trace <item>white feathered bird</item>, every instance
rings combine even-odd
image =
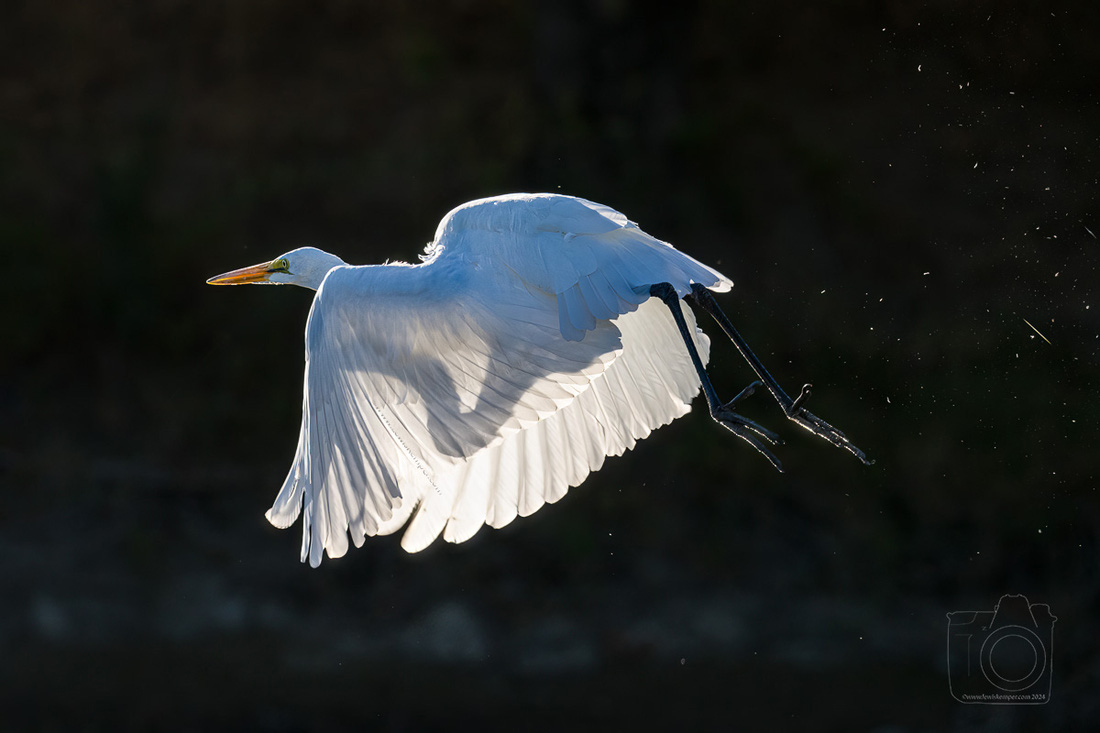
[[[312,247],[298,248],[272,261],[209,279],[209,284],[292,284],[316,290],[306,329],[303,417],[297,451],[289,474],[266,518],[282,529],[304,515],[302,559],[317,567],[324,552],[335,559],[369,535],[390,534],[408,523],[401,544],[409,552],[421,551],[440,535],[450,542],[466,541],[485,524],[498,528],[559,499],[612,456],[620,455],[653,430],[686,413],[702,383],[713,417],[782,468],[764,443],[779,444],[778,436],[732,411],[735,403],[763,382],[792,421],[869,462],[842,433],[802,408],[809,386],[793,401],[774,381],[718,308],[709,292],[727,292],[733,284],[724,275],[648,235],[617,211],[579,198],[553,194],[511,194],[466,203],[444,216],[420,264],[347,265],[340,258]],[[727,404],[720,403],[705,372],[710,340],[698,327],[684,296],[712,314],[760,378]]]

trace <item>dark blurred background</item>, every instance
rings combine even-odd
[[[1081,730],[1098,716],[1097,370],[1100,345],[1098,174],[1100,54],[1096,3],[806,2],[283,2],[167,2],[10,2],[0,25],[0,239],[4,269],[0,377],[0,725],[4,729],[557,730],[562,728],[852,730]],[[843,429],[878,462],[871,468],[790,426],[763,394],[743,411],[786,436],[784,475],[708,419],[703,404],[532,517],[409,557],[387,536],[313,570],[298,563],[300,527],[278,532],[262,518],[291,462],[300,418],[302,335],[312,293],[294,288],[207,288],[205,278],[312,243],[356,263],[416,259],[444,212],[472,198],[513,191],[562,191],[605,203],[735,279],[723,307],[790,392],[813,380],[812,410]],[[1024,594],[1055,614],[1050,704],[1035,706],[961,705],[948,690],[947,612],[991,610],[1002,594]],[[752,378],[732,347],[716,345],[711,373],[727,398]]]

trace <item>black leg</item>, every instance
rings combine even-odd
[[[702,384],[713,419],[747,442],[765,457],[777,470],[782,471],[781,463],[760,439],[772,445],[781,445],[782,441],[777,434],[736,413],[733,408],[738,401],[751,395],[760,382],[754,382],[744,389],[732,400],[724,404],[720,402],[699,355],[692,335],[689,330],[680,305],[678,295],[669,283],[661,283],[651,287],[651,295],[661,298],[669,308],[678,327]]]
[[[765,368],[719,307],[711,292],[700,284],[693,284],[690,298],[713,317],[782,408],[787,418],[814,434],[851,453],[868,466],[873,462],[840,431],[806,410],[803,405],[810,395],[812,385],[808,384],[804,385],[798,397],[792,400]]]

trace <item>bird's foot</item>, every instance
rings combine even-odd
[[[803,405],[810,395],[812,385],[806,384],[799,395],[784,411],[789,419],[815,435],[824,439],[832,444],[849,452],[866,465],[871,465],[875,462],[867,458],[863,451],[853,444],[844,433],[825,421],[806,410]]]
[[[717,422],[753,447],[762,455],[779,471],[783,471],[781,463],[763,441],[771,445],[782,445],[783,441],[777,434],[733,411],[732,406],[740,399],[749,396],[757,383],[753,383],[728,403],[719,407],[712,411],[712,418]]]

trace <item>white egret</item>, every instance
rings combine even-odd
[[[511,194],[466,203],[444,216],[420,264],[347,265],[340,258],[311,247],[293,250],[272,261],[211,278],[209,284],[292,284],[316,290],[306,328],[303,415],[297,451],[290,472],[266,518],[283,529],[305,514],[301,559],[317,567],[325,550],[334,559],[372,535],[392,533],[408,523],[401,545],[411,553],[425,548],[441,534],[449,542],[465,542],[485,523],[497,528],[557,500],[602,465],[606,456],[620,455],[653,430],[686,413],[701,384],[714,419],[783,469],[765,444],[780,444],[779,436],[733,411],[737,402],[763,383],[792,422],[869,462],[841,432],[803,409],[809,385],[793,400],[779,387],[718,307],[710,291],[727,292],[733,284],[724,275],[652,237],[612,208],[574,197],[551,194]],[[695,303],[715,318],[760,379],[725,405],[719,400],[704,368],[709,356],[709,339],[697,326],[691,309],[682,299]]]

